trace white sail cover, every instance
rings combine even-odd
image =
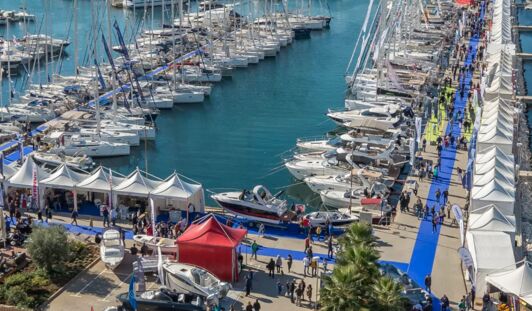
[[[79,182],[88,176],[85,174],[78,173],[70,169],[69,166],[63,163],[47,178],[40,181],[40,184],[44,185],[49,188],[65,189],[68,190],[73,189],[75,185],[79,183]]]
[[[527,302],[527,304],[532,305],[532,264],[526,260],[521,266],[510,271],[497,272],[491,273],[486,276],[486,282],[494,286],[503,292],[512,294]]]
[[[50,174],[38,165],[33,161],[33,157],[28,156],[18,171],[9,178],[8,183],[9,187],[27,188],[31,188],[33,185],[33,171],[34,167],[37,167],[37,174],[39,179],[47,178]]]
[[[155,189],[161,182],[147,178],[143,176],[138,168],[133,172],[118,185],[114,190],[116,194],[125,195],[130,195],[144,197],[148,197],[151,191]]]
[[[76,189],[94,192],[108,192],[112,189],[109,183],[109,170],[101,166],[94,170],[91,175],[76,185]],[[113,171],[112,184],[113,188],[119,185],[124,179],[124,178],[117,176]]]

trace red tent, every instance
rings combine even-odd
[[[247,230],[243,229],[234,229],[225,225],[220,223],[212,214],[206,216],[193,222],[187,230],[177,239],[178,249],[177,258],[179,262],[191,264],[204,268],[215,275],[223,281],[233,282],[238,281],[238,272],[237,251],[236,249],[247,234]]]

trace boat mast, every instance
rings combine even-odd
[[[11,68],[10,47],[11,45],[9,39],[5,40],[5,44],[7,44],[7,66],[8,86],[8,106],[12,105],[11,104],[12,98],[12,93]],[[10,24],[9,20],[6,24],[6,38],[9,38],[10,34],[9,32],[10,30]]]
[[[109,51],[112,51],[112,43],[111,22],[111,0],[107,0],[107,4],[106,8],[107,12],[107,25],[108,39],[107,43],[109,48]],[[112,107],[113,115],[116,115],[117,109],[117,103],[116,92],[113,92],[112,97]],[[116,89],[115,85],[116,85],[115,77],[116,73],[117,72],[113,72],[110,76],[110,79],[111,87],[114,91]]]
[[[73,15],[74,23],[74,60],[76,81],[78,77],[78,69],[79,63],[78,56],[79,58],[78,51],[79,48],[78,43],[78,6],[78,0],[74,0],[74,13],[73,11],[74,17]]]

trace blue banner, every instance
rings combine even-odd
[[[135,277],[136,276],[132,275],[131,280],[129,286],[129,290],[128,295],[129,303],[132,309],[136,311],[137,309],[137,304],[135,290]]]

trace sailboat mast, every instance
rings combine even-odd
[[[75,73],[76,79],[78,76],[78,71],[79,62],[78,58],[79,58],[78,52],[79,54],[78,48],[79,50],[78,41],[78,0],[74,0],[74,13],[73,11],[74,17],[73,15],[74,23],[74,63]]]
[[[11,77],[11,68],[10,49],[11,45],[9,39],[5,41],[7,44],[7,67],[8,73],[7,71],[8,79],[8,106],[12,105],[11,104],[12,96],[11,97],[12,92]],[[9,38],[10,34],[9,35],[10,27],[10,22],[6,22],[6,37]]]
[[[107,8],[106,6],[107,14],[107,27],[108,39],[107,43],[109,48],[109,51],[112,51],[112,47],[111,16],[111,0],[107,0]],[[116,114],[117,106],[117,101],[116,94],[117,93],[113,92],[112,99],[112,108],[113,114],[117,115]],[[115,89],[116,82],[115,77],[116,72],[113,72],[110,76],[112,89]]]

